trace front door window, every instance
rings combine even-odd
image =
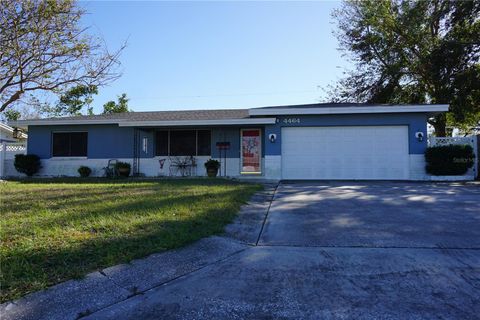
[[[261,129],[242,129],[241,132],[241,174],[260,174],[261,172]]]

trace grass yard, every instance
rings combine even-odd
[[[256,191],[262,188],[258,185],[232,182],[218,179],[164,180],[123,181],[66,179],[62,180],[36,180],[0,183],[1,249],[0,255],[1,263],[1,302],[7,301],[69,279],[76,278],[94,270],[143,257],[149,254],[183,246],[200,238],[221,233],[225,225],[231,222],[239,208]]]

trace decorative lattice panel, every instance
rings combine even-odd
[[[26,145],[22,144],[7,144],[6,147],[6,151],[9,152],[22,153],[26,152]]]
[[[474,137],[430,137],[429,142],[429,146],[433,146],[452,145],[469,145],[473,147],[475,147],[475,141]]]

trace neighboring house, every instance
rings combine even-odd
[[[0,122],[0,143],[5,142],[21,142],[26,141],[27,137],[28,137],[25,133],[21,132],[19,132],[17,137],[15,137],[15,129],[5,124]]]
[[[311,104],[247,109],[143,112],[17,121],[10,124],[28,129],[28,153],[40,155],[43,167],[39,175],[77,175],[78,166],[85,165],[91,167],[96,175],[103,175],[102,169],[111,158],[132,163],[134,172],[148,176],[169,175],[170,164],[179,157],[192,156],[197,160],[193,175],[205,175],[204,162],[210,158],[222,160],[221,175],[233,177],[251,177],[276,180],[285,179],[354,179],[419,180],[428,179],[425,171],[424,152],[427,147],[427,118],[448,110],[448,105],[382,105],[360,104]],[[162,169],[159,162],[164,164]]]
[[[27,151],[25,145],[27,141],[28,136],[24,133],[9,126],[5,124],[0,122],[0,178],[7,176],[18,175],[18,173],[14,167],[14,159],[16,154],[23,154]]]

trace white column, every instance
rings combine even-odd
[[[6,153],[6,149],[7,145],[6,142],[2,142],[1,144],[0,153],[0,177],[2,177],[4,176]]]

